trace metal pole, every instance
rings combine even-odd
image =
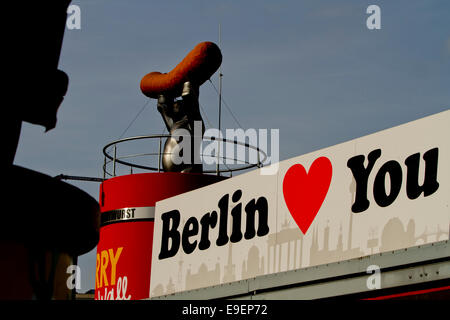
[[[261,167],[260,162],[260,152],[259,147],[258,145],[257,154],[257,167],[259,168]]]
[[[77,176],[72,176],[61,174],[60,175],[53,177],[60,180],[74,180],[81,181],[98,182],[102,182],[107,179],[103,178],[105,179],[95,177]]]
[[[158,172],[160,172],[161,158],[161,147],[162,143],[161,140],[161,136],[159,139],[159,144],[158,159]]]
[[[116,174],[116,155],[117,147],[118,146],[114,145],[114,150],[113,165],[113,175],[115,178]]]
[[[104,156],[104,160],[103,173],[103,178],[105,181],[106,177],[106,156]]]
[[[223,74],[219,73],[219,116],[219,121],[218,128],[219,134],[218,139],[220,139],[221,125],[221,103],[222,97],[221,99],[222,93],[222,75]],[[217,140],[218,142],[218,149],[217,158],[216,171],[217,175],[220,175],[219,167],[220,155],[220,150],[221,152],[220,146],[221,141]]]
[[[220,137],[221,127],[221,112],[222,92],[222,78],[221,65],[219,68],[219,97],[218,116],[218,125],[219,135],[218,139]],[[219,177],[220,173],[219,169],[220,149],[220,142],[222,142],[218,140],[218,151],[217,156],[216,173]],[[219,22],[219,47],[221,47],[221,26]]]

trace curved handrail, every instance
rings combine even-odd
[[[152,171],[161,171],[160,167],[156,168],[151,166],[143,165],[123,160],[124,159],[136,158],[141,156],[158,155],[158,163],[161,163],[161,156],[166,153],[161,152],[161,144],[159,152],[133,154],[131,155],[126,155],[119,157],[116,156],[116,151],[113,157],[107,149],[113,147],[117,150],[117,145],[121,143],[138,140],[149,139],[160,139],[160,144],[162,138],[168,138],[172,136],[168,134],[155,134],[153,135],[144,135],[125,138],[113,141],[104,146],[103,150],[102,150],[105,157],[103,168],[104,178],[107,175],[112,177],[115,176],[115,164],[118,163],[129,167]],[[202,173],[214,173],[218,174],[227,172],[230,173],[250,169],[256,167],[261,167],[263,163],[267,160],[267,156],[265,152],[258,147],[249,144],[244,142],[221,138],[215,137],[204,136],[202,140],[219,141],[243,146],[249,149],[257,150],[257,163],[251,163],[247,161],[243,161],[238,159],[233,159],[222,156],[218,156],[221,159],[240,161],[246,164],[236,168],[229,168],[227,165],[227,169],[205,170]],[[106,168],[107,164],[113,162],[114,164],[114,172],[112,173],[108,172]],[[264,158],[261,160],[260,154]],[[105,160],[109,158],[109,161]]]

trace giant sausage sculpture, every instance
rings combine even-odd
[[[201,173],[203,169],[201,162],[197,161],[200,157],[199,150],[194,150],[194,130],[196,121],[201,123],[202,133],[202,137],[205,127],[200,113],[198,100],[199,96],[199,87],[213,75],[219,67],[222,61],[222,56],[220,50],[217,45],[211,42],[202,42],[197,45],[188,54],[174,69],[167,73],[151,72],[143,77],[140,84],[141,91],[148,97],[158,99],[157,107],[171,136],[166,140],[162,160],[163,168],[165,172],[194,172]],[[180,163],[172,157],[180,153],[180,139],[178,129],[183,129],[188,131],[190,135],[191,149],[189,153],[191,156],[189,161]],[[177,100],[174,98],[182,96],[182,100]],[[187,137],[182,137],[181,139],[190,139]]]
[[[215,73],[219,67],[222,61],[222,55],[220,50],[217,45],[212,42],[203,42],[196,45],[176,67],[168,73],[152,72],[144,76],[141,81],[140,86],[141,90],[146,96],[157,99],[160,94],[176,97],[181,95],[183,84],[188,81],[199,87]]]

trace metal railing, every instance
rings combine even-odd
[[[140,169],[148,171],[162,172],[161,164],[163,155],[165,154],[162,150],[162,139],[171,138],[170,134],[156,134],[154,135],[145,135],[125,138],[117,140],[107,144],[103,149],[104,160],[103,169],[103,179],[117,176],[117,169],[119,165],[128,167],[132,174],[134,169]],[[202,153],[202,157],[215,157],[226,161],[216,166],[216,169],[207,170],[203,170],[203,173],[208,174],[214,173],[220,175],[223,173],[230,173],[231,177],[233,172],[246,170],[257,167],[262,167],[267,158],[266,153],[258,147],[244,142],[221,138],[204,136],[202,141],[216,141],[224,143],[230,143],[234,145],[241,145],[248,151],[251,149],[255,150],[257,155],[257,161],[253,163],[246,159],[228,158],[222,155],[205,155]],[[127,142],[141,140],[148,140],[150,139],[158,139],[158,152],[140,153],[118,155],[118,146]],[[157,166],[139,163],[133,160],[149,156],[157,157]],[[226,164],[227,159],[237,163],[237,167],[231,167]],[[112,165],[112,168],[108,169],[108,165]]]

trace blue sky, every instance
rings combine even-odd
[[[15,163],[51,175],[63,174],[102,177],[103,146],[119,137],[148,100],[140,91],[139,84],[141,77],[152,71],[168,72],[198,43],[204,41],[218,42],[218,26],[220,22],[224,99],[244,128],[280,128],[280,160],[286,159],[397,125],[448,109],[450,104],[450,2],[444,0],[358,1],[354,0],[278,1],[197,0],[191,1],[99,0],[72,0],[81,10],[81,30],[66,30],[59,67],[70,76],[68,93],[58,113],[58,123],[55,129],[47,133],[40,127],[24,124]],[[164,127],[156,108],[156,101],[152,101],[124,135],[160,134]],[[217,95],[210,83],[205,83],[200,90],[200,102],[212,126],[217,126]],[[82,292],[94,287],[95,269],[95,250],[79,258],[82,280]],[[366,7],[376,3],[381,9],[381,30],[368,30],[366,26]],[[69,182],[78,186],[98,199],[98,184]],[[236,128],[237,124],[224,108],[222,128]],[[217,85],[217,74],[211,79]]]

